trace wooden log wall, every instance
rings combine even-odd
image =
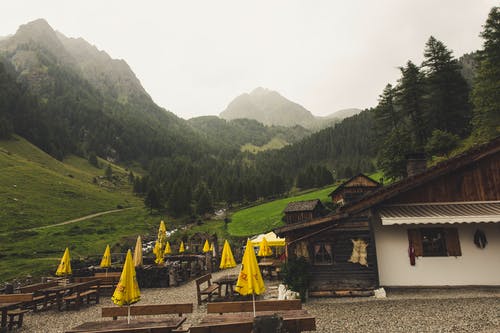
[[[498,153],[457,171],[439,178],[400,195],[389,203],[441,202],[468,201],[477,201],[500,200],[500,153]]]
[[[334,260],[333,265],[312,265],[310,291],[314,292],[323,291],[348,290],[366,290],[378,288],[378,274],[375,245],[369,225],[367,216],[355,217],[343,222],[338,228],[324,231],[305,239],[307,243],[311,262],[313,262],[314,251],[313,249],[314,243],[321,242],[326,242],[332,244],[332,249]],[[362,239],[368,243],[367,252],[368,267],[363,266],[358,263],[352,263],[348,261],[352,255],[353,245],[351,239]],[[293,238],[297,239],[308,233],[314,232],[312,228],[308,228],[298,233],[294,233]],[[290,247],[289,252],[294,253],[294,249]],[[292,245],[297,246],[298,242],[296,242]]]

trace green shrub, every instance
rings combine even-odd
[[[287,263],[283,264],[282,268],[283,276],[283,281],[290,289],[299,293],[302,301],[305,301],[306,293],[309,287],[310,277],[310,263],[303,257],[299,257],[295,258],[289,258]]]

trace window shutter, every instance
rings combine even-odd
[[[423,256],[423,250],[421,236],[419,229],[408,229],[408,234],[409,246],[412,242],[415,251],[415,255],[416,257],[421,256]]]
[[[444,229],[446,245],[448,254],[448,256],[461,256],[461,249],[458,234],[458,230],[455,228],[448,228]]]

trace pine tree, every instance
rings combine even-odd
[[[463,136],[467,135],[470,131],[471,107],[469,101],[469,87],[460,72],[460,67],[457,60],[453,58],[452,54],[441,41],[436,40],[432,35],[426,44],[424,55],[425,59],[423,63],[426,76],[426,86],[427,90],[426,99],[426,108],[428,111],[427,119],[429,122],[429,129],[440,129],[453,134],[457,134]]]
[[[382,93],[379,97],[379,102],[377,106],[374,110],[374,117],[376,122],[376,126],[378,137],[381,138],[385,136],[397,127],[401,120],[401,117],[396,113],[395,106],[395,91],[391,84],[387,84]]]
[[[500,7],[494,7],[491,10],[481,35],[484,40],[484,48],[480,53],[480,63],[473,90],[472,99],[474,105],[473,126],[473,136],[483,142],[500,135]]]
[[[150,214],[152,214],[153,209],[157,209],[161,208],[161,204],[159,193],[155,188],[151,188],[148,192],[144,201],[145,205],[150,208]]]
[[[408,124],[408,129],[412,135],[416,150],[421,150],[425,144],[428,126],[424,118],[423,102],[424,94],[424,77],[419,68],[410,61],[408,61],[406,67],[400,67],[402,75],[401,79],[398,82],[396,103],[407,120]],[[398,132],[402,132],[401,128]]]

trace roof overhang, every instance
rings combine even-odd
[[[473,223],[500,223],[500,201],[477,201],[473,202],[464,202],[432,203],[400,204],[388,205],[382,206],[379,210],[379,214],[383,225],[408,224],[436,224]]]

